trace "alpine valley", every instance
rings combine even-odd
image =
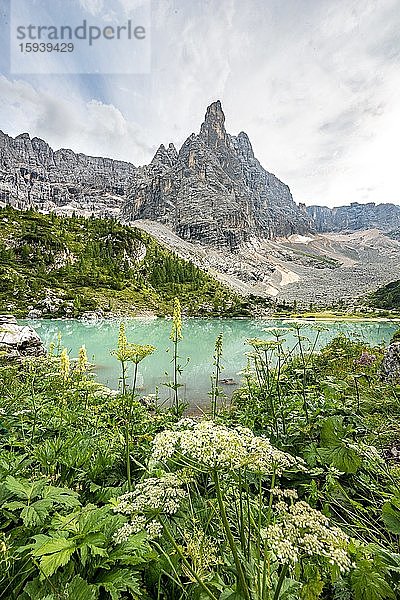
[[[13,138],[0,131],[0,206],[65,216],[111,218],[126,226],[142,230],[140,240],[154,239],[167,251],[205,271],[239,297],[248,296],[259,297],[304,308],[362,303],[371,292],[400,279],[400,207],[392,204],[352,204],[331,209],[323,206],[296,205],[288,186],[264,168],[254,155],[250,140],[244,131],[235,136],[227,133],[221,103],[217,101],[209,106],[198,134],[191,133],[178,151],[173,144],[159,146],[150,164],[139,167],[126,162],[77,154],[67,149],[54,150],[44,141],[24,133]],[[79,257],[69,249],[63,256],[63,269],[69,260],[73,265]],[[127,256],[128,261],[144,259]]]

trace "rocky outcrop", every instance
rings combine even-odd
[[[248,136],[243,132],[236,136],[229,135],[225,128],[225,118],[220,102],[218,101],[209,106],[198,136],[191,133],[177,154],[171,143],[167,150],[162,144],[158,150],[150,165],[137,170],[128,193],[128,198],[122,209],[122,217],[128,221],[143,219],[158,221],[168,226],[183,239],[235,250],[253,237],[272,238],[310,231],[313,227],[312,222],[304,210],[300,209],[294,202],[288,186],[264,169],[255,157]]]
[[[310,206],[306,208],[307,213],[313,221],[318,232],[334,232],[355,231],[365,229],[371,229],[375,228],[385,232],[391,232],[396,230],[400,230],[400,206],[392,204],[377,204],[373,203],[361,204],[354,202],[347,206],[342,206],[334,208],[330,208],[322,206]]]
[[[385,379],[394,383],[400,383],[400,329],[399,332],[394,336],[385,352],[382,364],[382,374]]]
[[[34,329],[29,326],[24,326],[18,325],[16,319],[11,315],[0,315],[0,352],[5,352],[7,357],[22,357],[43,356],[47,353],[44,346],[39,336]]]
[[[33,208],[40,211],[66,213],[74,212],[86,215],[95,214],[99,216],[118,216],[122,204],[126,193],[127,182],[136,169],[132,164],[107,158],[93,157],[75,153],[71,150],[63,149],[55,151],[44,141],[35,137],[31,139],[27,132],[12,138],[0,131],[0,202],[21,209]]]

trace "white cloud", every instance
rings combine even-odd
[[[0,88],[2,112],[7,118],[2,128],[14,134],[26,130],[46,138],[54,146],[71,146],[74,150],[123,158],[138,164],[149,161],[156,145],[172,141],[179,145],[193,131],[198,131],[207,104],[218,98],[222,100],[228,129],[232,134],[244,130],[249,134],[256,154],[264,166],[290,185],[296,201],[334,205],[355,201],[400,202],[397,179],[397,133],[400,129],[400,37],[400,13],[397,0],[322,0],[306,2],[295,0],[223,0],[153,0],[152,51],[152,71],[150,76],[42,78],[14,82],[2,80]],[[116,0],[104,4],[104,9],[118,12],[118,5],[127,11],[137,6],[136,0]],[[93,11],[102,9],[103,0],[79,0]],[[132,61],[131,55],[122,55],[121,63]]]
[[[97,156],[109,156],[120,159],[129,160],[137,164],[146,161],[155,149],[147,145],[140,127],[135,123],[126,119],[120,110],[111,104],[106,104],[96,100],[85,101],[73,94],[63,97],[57,93],[39,92],[32,85],[20,80],[11,81],[0,75],[0,113],[9,117],[2,124],[2,129],[13,136],[25,131],[31,135],[43,138],[55,149],[62,147]]]

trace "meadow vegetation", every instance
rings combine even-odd
[[[127,226],[110,219],[57,216],[53,213],[46,215],[29,210],[21,211],[8,207],[0,209],[0,312],[9,312],[18,317],[25,317],[31,309],[46,317],[77,317],[88,311],[102,310],[105,315],[171,314],[174,297],[179,295],[185,315],[249,315],[253,304],[262,303],[262,299],[243,299],[189,261],[182,260],[140,229]]]
[[[179,348],[184,331],[179,302],[175,299],[171,335],[171,405],[160,406],[156,397],[142,398],[135,387],[138,367],[155,348],[127,338],[123,324],[113,353],[122,371],[118,394],[95,382],[83,346],[76,360],[60,345],[52,348],[47,359],[31,359],[10,363],[3,360],[0,369],[0,597],[12,600],[96,600],[142,599],[201,600],[392,600],[400,596],[400,454],[399,446],[400,385],[383,380],[380,373],[383,350],[339,336],[318,353],[304,335],[301,324],[291,326],[297,343],[288,350],[284,343],[288,328],[266,330],[264,339],[248,339],[248,364],[242,373],[242,385],[229,402],[218,386],[223,365],[223,338],[219,335],[210,364],[210,397],[204,415],[189,415],[179,393],[185,373],[180,365]]]

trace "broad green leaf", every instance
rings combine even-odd
[[[99,587],[103,587],[110,595],[113,600],[120,600],[122,592],[130,591],[133,596],[140,598],[142,594],[139,582],[129,569],[118,569],[110,572],[101,574],[96,583]]]
[[[63,538],[49,538],[45,543],[41,544],[38,548],[34,548],[32,554],[36,557],[40,557],[41,578],[48,577],[54,573],[58,568],[68,563],[75,549],[74,543],[70,540]]]
[[[314,579],[316,580],[309,581],[303,585],[301,589],[300,596],[302,600],[318,600],[321,596],[324,586],[324,582],[320,579]]]
[[[62,566],[66,565],[69,561],[75,549],[74,547],[70,547],[59,551],[52,554],[47,554],[42,556],[40,560],[41,577],[43,579],[50,576],[58,570]]]
[[[5,485],[7,489],[19,498],[25,500],[29,499],[32,492],[32,486],[28,480],[24,479],[18,480],[12,476],[7,476],[5,481]]]
[[[35,557],[40,557],[44,555],[56,553],[63,550],[72,548],[75,549],[75,545],[73,541],[62,537],[57,538],[50,538],[43,544],[32,552]]]
[[[345,473],[356,473],[363,462],[355,450],[347,447],[344,445],[345,444],[327,448],[319,448],[319,454],[324,463],[328,464]]]
[[[48,500],[39,500],[26,507],[21,511],[21,517],[26,527],[30,527],[39,525],[43,523],[48,514],[49,510],[52,506],[52,502]]]
[[[25,503],[18,501],[10,501],[12,502],[7,502],[2,505],[2,508],[10,510],[15,510],[24,508],[26,505]]]
[[[74,491],[67,488],[58,488],[53,486],[49,486],[44,489],[42,494],[43,498],[48,498],[57,503],[69,507],[73,508],[80,505],[78,494]]]
[[[389,501],[384,504],[382,510],[382,517],[385,524],[387,530],[392,533],[399,535],[400,533],[400,510]]]
[[[68,600],[95,600],[96,596],[91,586],[81,577],[77,574],[72,580],[66,587],[66,591],[68,595]]]
[[[374,570],[373,570],[371,561],[363,560],[358,562],[357,567],[353,572],[351,576],[351,585],[354,596],[354,600],[395,600],[396,596],[392,588],[380,573]]]
[[[335,417],[330,417],[325,419],[321,428],[320,439],[322,447],[336,446],[342,437],[343,437],[345,432],[343,427],[341,418]]]

